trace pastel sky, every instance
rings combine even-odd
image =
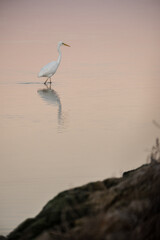
[[[160,3],[158,0],[83,0],[79,1],[67,0],[31,0],[27,1],[23,0],[16,0],[10,1],[0,0],[0,46],[1,56],[0,67],[1,71],[7,65],[11,68],[18,68],[21,63],[23,70],[26,63],[31,71],[37,71],[39,66],[38,59],[44,56],[44,63],[47,46],[49,50],[46,56],[46,61],[56,55],[56,45],[60,39],[74,47],[70,50],[70,56],[67,60],[75,68],[79,68],[80,65],[87,64],[105,64],[110,61],[117,59],[118,61],[125,62],[129,60],[132,62],[148,66],[151,61],[159,62],[159,47],[160,33],[159,29],[160,15],[159,17]],[[31,56],[33,60],[32,65],[30,60]]]
[[[0,125],[1,129],[0,142],[1,149],[0,154],[1,163],[0,172],[0,211],[1,215],[0,224],[0,234],[7,234],[23,220],[36,215],[43,205],[57,193],[72,186],[77,186],[88,182],[119,175],[125,170],[136,167],[144,163],[148,153],[144,149],[151,147],[157,136],[157,128],[152,124],[152,120],[160,121],[159,104],[160,74],[160,0],[0,0]],[[62,47],[62,61],[54,77],[53,90],[47,89],[43,84],[44,79],[37,78],[38,73],[42,66],[58,58],[57,43],[61,40],[70,45],[72,48]],[[61,125],[57,120],[61,117]]]

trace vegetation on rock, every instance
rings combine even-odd
[[[127,172],[125,172],[121,178],[112,178],[92,183],[87,184],[83,186],[65,191],[59,194],[49,202],[35,218],[26,220],[16,229],[8,235],[7,239],[11,240],[91,240],[153,240],[160,239],[160,230],[159,226],[160,218],[160,162],[153,160],[150,164],[146,164],[137,169]]]

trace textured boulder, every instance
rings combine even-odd
[[[0,240],[6,240],[7,238],[3,236],[0,236]]]
[[[29,219],[24,222],[6,237],[9,240],[63,240],[122,240],[156,240],[160,239],[160,164],[156,161],[152,161],[152,163],[144,165],[137,169],[127,172],[125,172],[121,178],[112,178],[97,182],[87,184],[83,186],[66,191],[59,194],[49,202],[35,218]]]

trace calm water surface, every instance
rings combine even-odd
[[[153,4],[149,1],[134,1],[134,4],[128,5],[126,1],[121,1],[122,5],[117,7],[110,0],[97,7],[96,0],[90,9],[90,1],[86,1],[85,11],[82,3],[71,7],[72,1],[68,1],[70,8],[65,5],[59,6],[58,1],[48,1],[48,7],[41,2],[38,9],[30,0],[30,3],[15,1],[15,5],[3,4],[1,29],[0,48],[2,55],[0,62],[0,126],[1,130],[0,141],[1,150],[0,155],[1,162],[0,173],[0,233],[5,235],[25,219],[36,215],[47,201],[55,196],[58,192],[92,181],[101,180],[108,177],[120,176],[123,171],[137,167],[146,162],[147,157],[155,139],[159,134],[158,130],[153,123],[153,119],[160,123],[160,110],[159,93],[160,89],[159,70],[159,43],[158,0]],[[54,78],[53,84],[45,86],[42,79],[37,79],[37,73],[42,66],[57,58],[56,44],[60,39],[72,46],[71,48],[62,48],[62,62]],[[56,3],[56,11],[51,15],[50,8]],[[22,15],[21,8],[26,8],[26,13]],[[61,21],[55,22],[59,13]],[[52,22],[54,31],[50,31]],[[66,25],[63,23],[67,19]],[[44,32],[39,31],[44,28]]]

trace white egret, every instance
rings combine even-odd
[[[43,67],[41,69],[39,73],[38,72],[38,77],[47,77],[46,81],[43,83],[46,84],[48,80],[49,78],[50,80],[50,84],[51,82],[51,78],[55,73],[56,72],[58,67],[60,63],[62,54],[61,55],[60,47],[63,45],[69,47],[70,47],[69,45],[64,43],[61,40],[59,43],[58,41],[58,45],[57,49],[59,53],[59,55],[57,61],[53,61],[49,63]]]

